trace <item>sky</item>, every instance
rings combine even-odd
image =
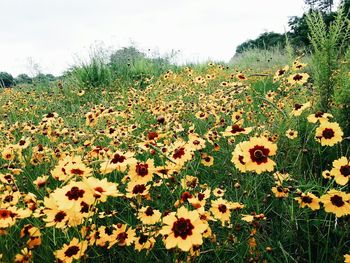
[[[200,62],[210,60],[228,62],[234,54],[236,46],[249,39],[253,39],[263,32],[270,31],[284,33],[288,28],[288,19],[292,16],[300,16],[305,10],[304,0],[178,0],[174,1],[160,0],[129,0],[125,1],[115,0],[0,0],[0,71],[6,71],[15,76],[21,73],[33,75],[38,71],[59,75],[65,70],[79,61],[86,58],[93,47],[99,47],[114,50],[133,44],[149,55],[156,53],[163,54],[169,53],[173,50],[180,51],[176,57],[177,63],[194,62]]]

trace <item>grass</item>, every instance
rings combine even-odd
[[[0,253],[4,262],[12,262],[16,256],[24,262],[25,256],[36,262],[50,262],[55,260],[55,253],[76,238],[80,241],[78,248],[82,249],[84,242],[89,241],[86,251],[76,257],[83,262],[97,260],[104,262],[171,262],[175,261],[262,262],[342,262],[349,251],[349,208],[344,207],[344,217],[325,210],[325,204],[320,202],[320,209],[302,208],[295,199],[307,191],[321,198],[332,188],[348,194],[348,183],[340,186],[334,178],[327,180],[321,175],[324,170],[331,170],[333,162],[343,156],[349,157],[349,149],[345,138],[350,135],[346,132],[335,146],[322,146],[314,134],[320,123],[310,123],[306,118],[316,112],[315,89],[307,83],[301,84],[290,81],[290,77],[308,71],[308,66],[293,70],[291,60],[289,70],[274,81],[275,71],[287,64],[287,60],[282,54],[273,58],[273,65],[250,65],[256,73],[264,72],[268,75],[249,77],[251,70],[244,70],[239,74],[233,66],[209,64],[178,69],[149,76],[140,76],[141,79],[120,79],[117,84],[109,81],[100,88],[91,89],[99,81],[88,77],[89,69],[79,68],[84,85],[76,85],[69,79],[58,85],[3,89],[0,96],[2,123],[0,132],[1,138],[0,210],[23,209],[29,213],[5,225],[4,216],[0,217],[1,234]],[[166,249],[167,240],[159,232],[164,226],[166,216],[182,207],[192,211],[197,211],[184,194],[194,196],[209,191],[200,211],[203,223],[207,222],[211,230],[203,236],[203,244],[198,248],[194,246],[190,252],[184,252],[180,248]],[[97,197],[92,201],[82,200],[89,204],[85,213],[78,207],[62,208],[69,203],[62,195],[59,199],[55,193],[76,182],[86,182],[85,175],[68,177],[61,169],[62,180],[55,178],[54,167],[60,167],[62,160],[74,156],[79,158],[80,172],[91,170],[90,178],[107,179],[121,195],[113,196],[112,192],[105,203]],[[249,141],[258,136],[265,147],[270,147],[264,139],[277,146],[276,154],[268,157],[276,163],[272,168],[259,174],[256,167],[248,172],[231,160],[241,142]],[[127,186],[135,180],[132,168],[136,162],[144,163],[151,160],[158,169],[163,168],[163,173],[155,173],[149,182],[149,196],[128,196]],[[133,152],[135,158],[125,170],[115,167],[105,174],[100,170],[104,162],[110,160],[116,152]],[[43,200],[51,196],[65,213],[74,210],[77,221],[74,225],[71,214],[63,227],[46,215],[56,210]],[[219,200],[218,190],[224,192],[223,199],[237,204],[229,213],[229,220],[222,222],[212,208],[214,200]],[[161,219],[151,225],[147,225],[137,217],[141,207],[150,206],[162,214]],[[117,235],[104,235],[103,226],[110,227],[112,232],[118,229],[118,224],[133,230],[137,236],[129,235],[130,243],[123,244],[124,239]],[[225,136],[222,132],[237,123],[244,128],[252,127],[251,133]],[[135,244],[142,235],[149,235],[151,247],[137,252]],[[188,158],[184,161],[175,158],[179,146],[183,145]],[[21,235],[21,230],[28,224],[37,228],[37,232]],[[309,101],[310,106],[301,111],[300,115],[295,114],[296,104],[306,105]],[[47,175],[46,184],[40,188],[34,180]],[[285,135],[289,128],[299,133],[294,140]],[[91,61],[95,72],[103,71],[104,65]],[[275,172],[291,175],[289,179],[277,180]],[[193,133],[204,146],[193,148]],[[335,105],[329,113],[337,116],[338,109]],[[96,74],[104,81],[110,73]],[[19,147],[21,140],[28,142],[28,147]],[[67,170],[75,163],[64,163],[63,167]],[[39,240],[40,244],[31,246],[30,240]],[[119,244],[106,248],[115,240],[119,240]],[[267,58],[270,54],[256,54],[260,57]],[[6,181],[4,175],[11,175],[12,180]],[[274,192],[275,187],[283,188],[282,192]],[[84,191],[91,191],[91,186],[84,186]],[[140,66],[146,74],[147,67]],[[145,84],[140,89],[140,80]],[[245,215],[252,215],[249,221]],[[31,249],[20,252],[26,247]],[[343,203],[350,206],[348,200]],[[335,118],[328,121],[336,122]]]

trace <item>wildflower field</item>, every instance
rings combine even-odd
[[[24,86],[1,90],[0,127],[0,246],[1,262],[176,262],[344,262],[350,252],[350,196],[349,189],[350,167],[348,116],[343,114],[348,106],[341,103],[341,99],[332,99],[328,113],[318,109],[318,92],[308,65],[298,58],[292,64],[258,73],[254,69],[238,70],[234,67],[212,63],[199,67],[181,67],[158,76],[152,76],[133,83],[118,82],[108,87],[96,89],[78,87],[64,81],[43,87]],[[339,72],[345,81],[350,82],[348,73]]]

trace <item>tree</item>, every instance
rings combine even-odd
[[[248,49],[254,48],[261,49],[270,49],[270,48],[278,46],[282,48],[285,46],[285,36],[286,35],[273,32],[266,32],[262,34],[257,38],[253,40],[249,40],[239,45],[236,49],[236,53],[241,53]]]
[[[326,12],[330,13],[332,12],[332,8],[334,4],[334,0],[304,0],[305,4],[309,6],[311,8],[309,9],[315,10],[315,9],[320,11],[322,12]]]
[[[0,87],[5,87],[5,88],[13,86],[15,83],[14,79],[12,75],[6,72],[0,72]]]
[[[15,80],[16,82],[16,84],[31,84],[32,82],[32,78],[31,78],[26,74],[21,74],[17,76]]]

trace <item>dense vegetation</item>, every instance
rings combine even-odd
[[[319,13],[311,13],[307,18],[312,53],[307,57],[295,57],[293,48],[278,57],[269,56],[274,53],[253,52],[265,66],[261,69],[241,58],[240,64],[230,65],[212,63],[180,67],[171,64],[171,58],[150,58],[133,47],[122,49],[107,56],[93,53],[90,59],[70,69],[57,80],[34,81],[27,76],[21,76],[22,84],[1,90],[0,133],[0,262],[90,262],[98,260],[106,262],[350,262],[350,188],[350,50],[346,43],[350,28],[344,10],[339,12],[330,26]]]

